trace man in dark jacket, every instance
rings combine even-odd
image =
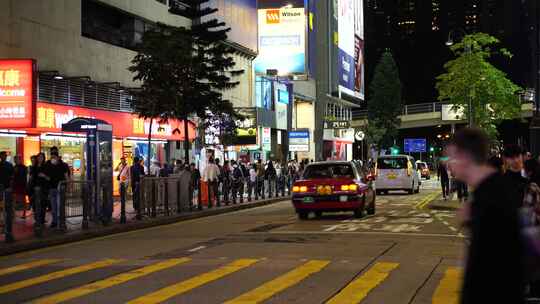
[[[446,164],[441,161],[438,166],[437,174],[441,184],[442,189],[443,199],[445,200],[448,198],[449,194],[449,186],[450,188],[449,181],[449,176],[447,170]]]
[[[134,157],[133,162],[133,164],[130,169],[130,180],[132,189],[133,197],[133,208],[137,211],[139,211],[140,205],[140,187],[141,177],[144,176],[144,167],[141,165],[139,157]]]
[[[517,210],[515,206],[520,199],[515,193],[509,190],[509,185],[505,177],[501,176],[494,168],[488,165],[489,140],[483,131],[466,128],[456,133],[451,145],[446,149],[450,157],[448,163],[450,171],[460,180],[468,184],[474,189],[473,200],[465,206],[471,210],[463,214],[470,214],[466,222],[467,226],[470,230],[470,244],[468,249],[461,300],[461,304],[496,303],[509,303],[516,304],[523,303],[524,297],[524,284],[523,243],[521,237]],[[494,274],[493,270],[504,275],[504,280]]]
[[[503,153],[503,157],[506,170],[504,175],[512,186],[510,188],[517,192],[520,198],[519,202],[517,202],[516,208],[520,208],[522,205],[525,189],[528,182],[523,173],[524,165],[523,154],[523,150],[519,146],[515,145],[511,145],[506,147]]]
[[[49,199],[51,203],[52,221],[50,227],[53,228],[57,227],[58,222],[59,218],[60,198],[59,187],[60,183],[68,179],[69,173],[68,166],[61,160],[57,151],[51,149],[51,158],[45,164],[42,173],[39,173],[47,180],[49,187]]]
[[[7,152],[3,151],[0,154],[0,194],[2,197],[0,198],[4,200],[6,211],[5,241],[9,243],[14,241],[12,233],[12,222],[14,218],[14,210],[12,204],[12,185],[14,173],[14,169],[12,164],[7,161]]]

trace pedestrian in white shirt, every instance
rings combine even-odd
[[[208,208],[213,208],[213,203],[214,197],[217,203],[219,203],[218,186],[218,177],[220,173],[219,167],[215,164],[213,156],[209,158],[208,164],[205,168],[203,172],[203,181],[208,182]]]
[[[251,202],[252,193],[254,192],[255,198],[256,200],[257,198],[257,168],[255,164],[252,164],[250,169],[249,171],[248,190],[248,201]]]

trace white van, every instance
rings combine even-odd
[[[386,194],[392,190],[402,190],[406,191],[410,194],[419,193],[421,181],[414,159],[410,156],[404,155],[389,155],[387,156],[382,156],[378,158],[375,166],[376,186],[377,194],[384,192]]]

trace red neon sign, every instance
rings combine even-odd
[[[36,84],[35,77],[35,61],[31,59],[0,59],[0,128],[29,128],[34,126],[34,115]]]

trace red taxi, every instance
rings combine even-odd
[[[359,218],[363,216],[365,211],[369,214],[375,214],[375,194],[372,179],[365,176],[360,166],[356,162],[338,161],[331,161],[329,162],[318,162],[310,164],[306,167],[302,178],[294,183],[292,190],[292,202],[300,219],[307,219],[310,212],[314,212],[318,218],[324,212],[353,211],[355,216]]]

